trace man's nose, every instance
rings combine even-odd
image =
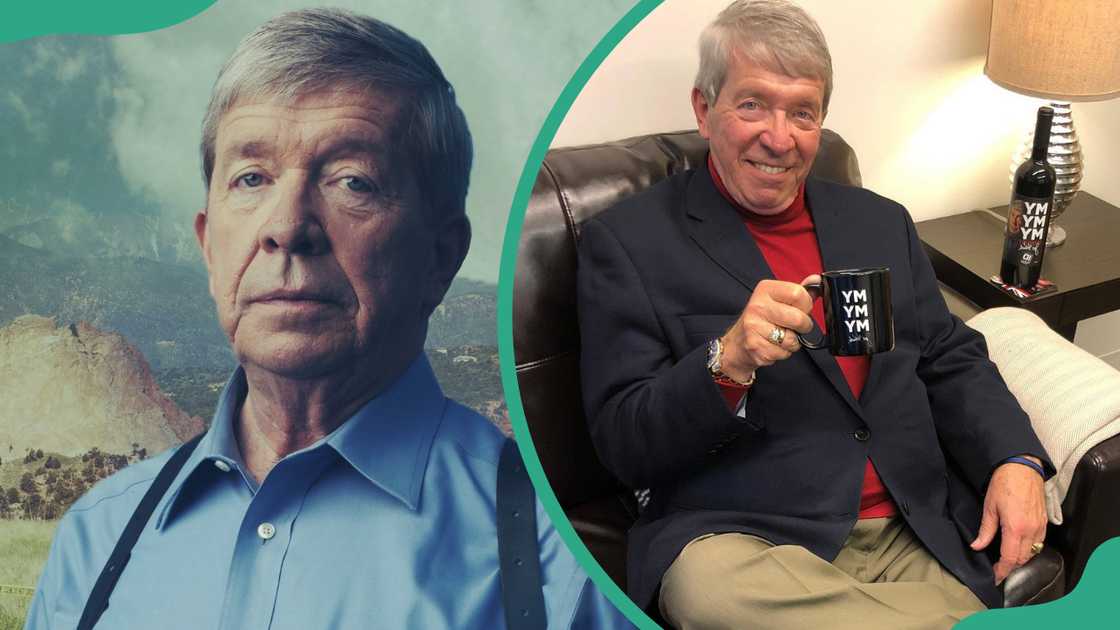
[[[328,250],[328,241],[316,208],[315,191],[313,187],[293,176],[287,181],[280,181],[274,189],[267,217],[259,232],[260,247],[267,252],[282,250],[291,255],[317,255]]]
[[[763,146],[775,155],[784,154],[794,149],[795,143],[792,133],[792,127],[787,117],[787,112],[780,110],[773,110],[769,119],[769,126],[761,135],[761,142]]]

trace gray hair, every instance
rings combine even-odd
[[[694,85],[703,95],[709,104],[715,103],[726,79],[732,55],[739,54],[771,71],[793,77],[818,79],[824,83],[822,114],[827,112],[832,89],[832,66],[830,54],[824,36],[815,20],[801,8],[785,0],[737,0],[722,11],[702,32],[699,40],[700,62]]]
[[[405,103],[399,112],[393,141],[420,190],[431,217],[463,215],[473,154],[472,141],[465,117],[456,102],[454,91],[434,59],[421,43],[400,30],[379,20],[340,9],[310,9],[285,13],[270,20],[242,40],[217,77],[203,122],[201,149],[204,181],[208,191],[214,169],[216,136],[220,119],[242,99],[266,98],[287,101],[319,91],[340,89],[387,90],[401,95]]]

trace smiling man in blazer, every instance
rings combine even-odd
[[[579,288],[584,400],[597,450],[606,465],[631,488],[650,488],[650,502],[629,537],[630,594],[644,607],[657,603],[668,622],[682,628],[737,627],[946,627],[969,613],[1002,604],[996,584],[1040,550],[1045,531],[1043,480],[1054,471],[1028,420],[989,360],[983,338],[948,312],[909,215],[902,206],[869,191],[809,178],[832,88],[831,58],[819,27],[802,9],[780,0],[740,0],[723,11],[701,36],[701,64],[691,98],[701,134],[711,142],[707,167],[681,173],[585,223],[581,236]],[[896,349],[870,357],[832,357],[826,350],[802,350],[793,332],[808,333],[823,324],[822,308],[801,285],[824,270],[887,266],[891,272]]]

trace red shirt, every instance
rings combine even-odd
[[[717,189],[738,211],[777,280],[799,283],[807,276],[821,273],[823,268],[812,218],[804,199],[804,184],[799,188],[797,196],[789,207],[776,215],[765,216],[754,213],[739,205],[727,191],[709,156],[708,167]],[[860,506],[859,519],[894,516],[898,511],[869,458],[866,463]],[[871,360],[865,356],[835,358],[854,396],[858,401],[868,375]],[[720,383],[721,390],[730,407],[735,408],[747,388]],[[815,300],[811,315],[819,327],[824,328],[823,301]]]

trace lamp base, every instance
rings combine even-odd
[[[1058,247],[1065,243],[1067,235],[1065,230],[1060,226],[1052,223],[1049,227],[1046,246],[1049,249]]]

